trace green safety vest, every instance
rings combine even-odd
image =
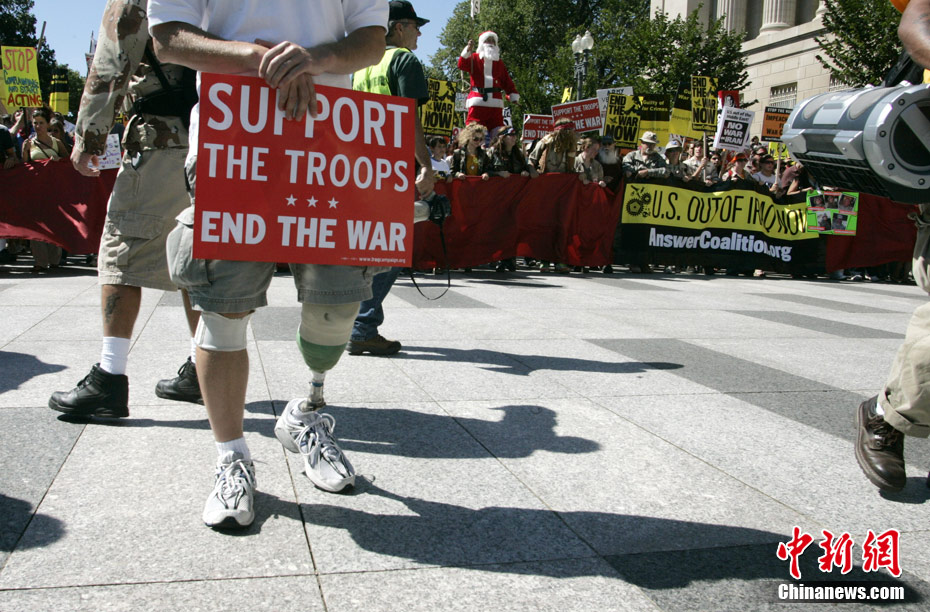
[[[387,50],[378,64],[362,69],[354,73],[353,78],[353,90],[388,95],[392,95],[388,82],[388,74],[390,66],[396,54],[400,52],[409,53],[409,49],[398,47],[387,49]]]

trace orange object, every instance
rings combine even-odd
[[[908,4],[909,0],[889,0],[898,11],[903,13],[904,10]]]

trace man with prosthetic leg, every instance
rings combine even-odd
[[[150,26],[160,58],[207,72],[259,76],[271,87],[287,120],[302,120],[309,109],[316,115],[315,84],[349,88],[349,74],[378,61],[383,53],[388,11],[387,0],[343,0],[337,3],[293,3],[287,0],[232,0],[221,3],[204,3],[197,0],[150,0]],[[178,224],[167,243],[172,278],[189,290],[193,306],[203,313],[195,335],[200,383],[218,454],[214,487],[203,508],[203,522],[213,528],[236,528],[249,526],[255,518],[254,501],[255,469],[243,432],[243,415],[248,373],[247,335],[249,318],[254,310],[267,304],[266,292],[275,270],[275,263],[192,259],[194,205],[178,215]],[[322,490],[336,492],[354,484],[355,471],[333,437],[334,419],[317,411],[324,406],[323,387],[326,375],[343,355],[361,301],[371,297],[372,277],[383,268],[336,265],[291,264],[301,306],[301,319],[297,335],[298,348],[311,373],[309,396],[289,402],[276,423],[275,433],[286,449],[303,455],[307,476]],[[185,170],[192,187],[196,179],[196,154],[190,156]],[[196,152],[197,132],[192,135],[191,152]],[[195,126],[200,110],[195,107],[191,123]]]

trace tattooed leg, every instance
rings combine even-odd
[[[101,300],[103,327],[103,336],[110,337],[130,338],[134,324],[139,312],[141,297],[141,288],[137,287],[121,285],[101,285]]]

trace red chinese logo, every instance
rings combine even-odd
[[[862,546],[863,572],[875,572],[884,567],[895,577],[900,576],[899,547],[900,533],[893,528],[876,535],[871,529],[867,533],[866,539]],[[818,559],[818,569],[826,574],[832,571],[834,567],[840,568],[842,574],[848,574],[853,568],[853,556],[852,551],[854,542],[851,536],[845,532],[837,537],[825,528],[822,532],[823,539],[818,545],[824,552]],[[788,542],[779,543],[776,556],[783,561],[790,561],[789,574],[796,580],[800,580],[799,558],[815,539],[809,534],[801,532],[800,527],[794,527],[792,537]]]
[[[886,568],[893,576],[898,577],[901,573],[899,561],[899,532],[894,529],[890,529],[876,536],[871,529],[867,533],[866,540],[863,546],[863,571],[870,572],[878,571],[882,567]]]

